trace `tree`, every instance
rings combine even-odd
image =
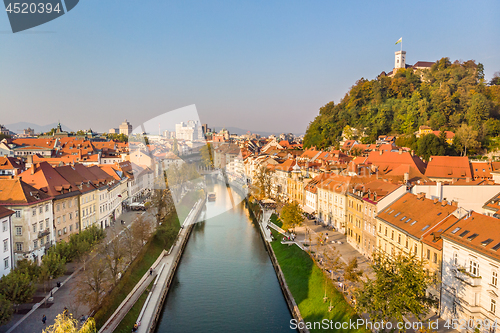
[[[27,303],[31,301],[36,288],[34,281],[28,274],[20,272],[14,270],[0,279],[0,288],[1,292],[5,297],[8,300],[14,305],[16,306],[20,304]]]
[[[417,154],[422,157],[427,161],[429,161],[430,156],[440,156],[445,155],[446,151],[447,144],[440,135],[439,137],[431,133],[421,137],[417,142]]]
[[[475,130],[479,130],[483,122],[488,118],[490,114],[491,104],[487,98],[483,94],[477,93],[472,96],[471,100],[471,104],[466,114],[467,121],[469,126],[470,126]]]
[[[213,161],[213,156],[212,145],[209,143],[208,143],[205,145],[200,149],[202,161],[203,165],[208,168],[209,167],[213,167],[214,162]]]
[[[478,140],[478,131],[474,130],[469,126],[465,124],[461,124],[463,125],[458,129],[454,138],[454,142],[459,148],[463,152],[463,156],[467,156],[467,149],[471,150],[472,149],[480,148],[480,144]]]
[[[10,301],[3,295],[0,292],[0,325],[2,325],[10,321],[12,314],[12,305]]]
[[[128,245],[125,248],[125,257],[128,263],[132,262],[142,246],[135,241],[134,235],[131,229],[132,228],[125,228],[123,234],[123,238],[124,242]]]
[[[363,286],[355,291],[356,301],[356,311],[363,313],[368,313],[372,321],[389,321],[393,320],[403,322],[403,317],[411,314],[420,319],[427,313],[435,303],[434,299],[426,293],[427,288],[432,285],[433,280],[424,267],[424,262],[417,258],[415,254],[408,255],[400,253],[392,257],[383,253],[378,252],[374,256],[371,266],[375,274],[375,278],[363,282]]]
[[[271,175],[270,171],[266,166],[262,165],[257,169],[255,177],[255,185],[258,190],[258,193],[256,193],[256,197],[259,199],[269,198],[271,194]]]
[[[280,218],[283,223],[283,229],[288,230],[286,229],[294,228],[301,225],[304,219],[302,213],[300,206],[295,202],[291,203],[287,203],[282,209],[280,214]]]
[[[331,271],[331,277],[333,280],[333,273],[341,269],[345,266],[341,259],[341,255],[339,251],[334,247],[333,248],[333,252],[329,253],[325,251],[323,254],[325,258],[325,267],[326,269]]]
[[[152,231],[152,226],[149,220],[145,219],[141,216],[139,216],[132,224],[131,229],[134,239],[134,241],[138,243],[141,247],[144,246],[149,239],[151,235]]]
[[[33,280],[38,278],[40,274],[40,266],[38,266],[36,262],[28,259],[23,259],[18,261],[17,261],[15,270],[20,273],[24,273],[31,277]]]
[[[173,141],[172,152],[177,156],[179,156],[178,142],[176,138],[175,137]]]
[[[349,261],[349,263],[345,266],[344,273],[344,277],[345,281],[349,281],[353,283],[357,283],[357,282],[361,281],[361,277],[363,273],[363,271],[359,269],[358,268],[358,264],[356,256]]]
[[[76,286],[76,298],[79,303],[87,305],[92,310],[96,310],[98,309],[105,294],[110,285],[110,276],[108,267],[106,263],[103,259],[94,258],[87,268],[78,275]]]
[[[107,266],[114,287],[118,282],[118,277],[124,266],[124,259],[126,252],[124,241],[122,236],[119,234],[108,244],[102,244],[100,248],[100,253],[103,257],[103,259]]]
[[[42,333],[97,333],[95,321],[93,318],[89,318],[82,327],[78,330],[78,321],[72,317],[71,313],[68,315],[60,314],[56,316],[54,324],[46,328]]]
[[[46,283],[53,279],[63,275],[66,271],[66,265],[65,267],[66,262],[65,258],[62,258],[58,253],[50,251],[50,252],[43,256],[40,271],[40,278],[44,285],[44,289]]]
[[[500,85],[500,70],[499,72],[495,72],[490,82],[489,83],[490,86],[496,85]]]

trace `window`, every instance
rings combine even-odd
[[[461,228],[459,227],[456,228],[450,233],[454,234],[458,232]]]
[[[35,233],[37,229],[37,224],[35,223],[31,226],[33,226],[33,232]]]
[[[62,233],[60,229],[58,231],[58,235],[61,236],[61,232]]]
[[[438,258],[437,253],[434,253],[433,256],[433,262],[436,263],[437,263]]]
[[[430,250],[431,249],[427,249],[427,259],[431,260],[430,259],[430,255],[431,257]]]
[[[57,212],[61,211],[60,210],[60,204],[57,204],[56,207]]]
[[[497,312],[496,311],[496,300],[492,299],[491,300],[490,311],[493,313]]]
[[[23,251],[23,243],[21,242],[17,242],[16,245],[16,251]]]
[[[60,224],[60,217],[57,217],[57,224]]]
[[[66,222],[66,215],[63,215],[63,223]]]
[[[65,226],[63,230],[64,234],[68,233],[67,232],[67,228]]]
[[[79,228],[78,223],[75,223],[75,230],[78,230]]]
[[[44,238],[41,238],[40,241],[40,246],[43,246],[44,244]]]
[[[70,233],[72,231],[73,227],[73,225],[70,225],[69,227]]]
[[[387,226],[385,229],[385,236],[387,236],[388,232]]]
[[[64,201],[62,204],[62,209],[65,209],[66,208],[66,204]]]
[[[16,228],[16,236],[21,236],[22,234],[22,227],[18,226]]]
[[[8,269],[9,267],[9,259],[8,257],[4,259],[4,269]]]
[[[45,226],[48,230],[49,226],[49,219],[47,219],[49,218],[45,219]]]
[[[43,206],[39,206],[39,213],[42,214],[43,212]]]
[[[469,271],[470,274],[474,276],[479,276],[479,265],[476,261],[472,260],[470,260]]]
[[[38,241],[36,240],[33,241],[34,247],[34,249],[37,249],[38,247]]]
[[[71,199],[69,202],[68,200],[68,208],[71,208],[72,204],[72,203]]]
[[[72,220],[72,213],[69,213],[69,220]]]
[[[21,216],[21,210],[15,210],[15,217],[20,218]]]
[[[8,239],[7,239],[3,241],[3,246],[4,244],[3,248],[3,251],[6,252],[9,250],[8,247]]]
[[[7,221],[4,221],[2,224],[2,228],[3,232],[9,231],[8,230],[8,226]]]
[[[39,222],[39,230],[42,231],[43,231],[43,221]]]
[[[407,236],[406,239],[406,243],[405,247],[408,248],[409,246],[409,241]]]
[[[36,208],[33,208],[32,211],[32,215],[35,216],[36,216]]]
[[[453,255],[453,264],[456,266],[458,263],[458,254],[455,252]]]
[[[48,212],[49,210],[49,206],[47,203],[45,206],[45,211]]]
[[[401,234],[398,234],[398,244],[401,244]]]
[[[414,247],[415,251],[415,256],[417,254],[418,248],[416,243]]]
[[[391,234],[391,239],[394,240],[394,231],[392,231]]]
[[[492,277],[491,284],[496,287],[498,283],[498,273],[495,271],[492,272]]]

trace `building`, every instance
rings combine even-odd
[[[13,267],[18,260],[25,259],[29,259],[38,262],[45,253],[46,248],[50,247],[54,240],[53,209],[53,201],[51,196],[19,179],[0,179],[0,205],[15,212],[11,219],[13,259]]]
[[[443,242],[443,268],[441,306],[440,316],[446,320],[479,320],[483,322],[487,319],[492,323],[500,321],[500,294],[498,290],[499,286],[500,260],[500,231],[498,219],[473,212],[458,221],[454,226],[442,234]],[[484,326],[479,328],[479,332],[495,332]]]
[[[175,136],[177,140],[193,141],[200,140],[204,139],[204,136],[202,128],[198,121],[188,120],[187,124],[183,122],[175,125]]]
[[[425,172],[425,176],[434,181],[448,181],[450,182],[455,179],[472,179],[471,167],[467,156],[431,156],[429,161]]]
[[[25,164],[21,159],[17,158],[4,156],[0,156],[0,176],[16,176],[22,172],[25,168]]]
[[[121,124],[119,126],[119,134],[123,134],[128,136],[128,135],[132,134],[132,126],[125,118],[125,121]]]
[[[68,181],[62,176],[47,162],[43,162],[38,164],[34,164],[27,170],[19,175],[20,179],[53,198],[53,210],[54,230],[57,241],[67,241],[70,235],[80,231],[79,200],[80,192],[76,186]]]
[[[7,136],[10,136],[10,130],[8,130],[5,126],[0,124],[0,134]]]
[[[3,243],[3,248],[1,252],[0,259],[0,277],[1,277],[9,273],[13,267],[13,259],[12,236],[12,231],[11,227],[12,223],[11,219],[15,212],[9,209],[0,206],[0,223],[1,227],[0,232],[0,238]]]
[[[415,195],[410,193],[406,193],[377,214],[376,219],[378,223],[377,238],[377,246],[379,251],[391,256],[400,253],[416,255],[418,259],[425,260],[425,266],[435,278],[435,284],[427,291],[438,299],[440,289],[442,254],[439,236],[454,224],[460,211],[453,202],[426,199],[423,194]]]
[[[120,134],[120,132],[118,128],[110,128],[108,132],[110,134]]]

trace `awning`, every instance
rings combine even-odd
[[[312,214],[316,211],[312,208],[306,205],[304,206],[302,206],[302,210],[307,213]]]

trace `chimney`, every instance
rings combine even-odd
[[[401,155],[403,151],[400,147],[399,151],[399,155]]]
[[[466,182],[470,182],[471,181],[471,177],[466,177]]]
[[[379,152],[380,155],[383,155],[383,151],[382,148]]]
[[[408,183],[409,179],[409,173],[404,173],[404,182],[407,183]]]
[[[452,200],[451,203],[452,206],[457,207],[458,207],[458,202],[454,200]]]
[[[30,170],[31,170],[31,175],[35,175],[34,174],[36,170],[35,165],[32,163]]]
[[[442,207],[446,206],[448,204],[447,201],[448,200],[443,200],[441,203]]]
[[[438,198],[434,198],[433,201],[434,205],[435,204],[440,201],[439,200]]]

